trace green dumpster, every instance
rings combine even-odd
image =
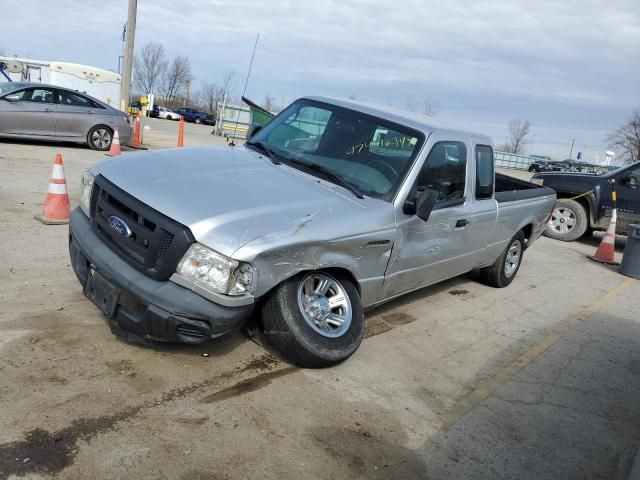
[[[242,101],[248,105],[249,105],[251,117],[250,124],[265,126],[275,115],[245,97],[242,97]]]

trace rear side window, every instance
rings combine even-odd
[[[437,203],[463,199],[465,195],[467,153],[465,144],[461,142],[445,141],[434,144],[418,176],[416,187],[419,193],[429,188],[438,192]]]
[[[63,90],[59,90],[59,104],[67,106],[73,106],[89,108],[92,107],[92,102],[87,98],[83,96],[70,92]]]
[[[493,197],[494,185],[494,158],[492,148],[488,146],[478,145],[475,152],[476,162],[476,189],[475,196],[477,200],[485,199],[489,199]]]

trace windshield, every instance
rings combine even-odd
[[[7,91],[19,88],[23,85],[22,84],[13,82],[2,82],[4,83],[0,83],[0,94],[7,92]]]
[[[294,158],[307,164],[319,166],[366,195],[387,200],[392,198],[423,143],[424,136],[416,131],[366,114],[311,100],[298,100],[288,107],[251,138],[251,143],[260,143],[285,158]]]

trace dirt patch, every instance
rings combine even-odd
[[[469,294],[469,291],[464,289],[453,289],[455,290],[450,290],[448,293],[455,296],[461,295],[465,295]]]
[[[310,433],[315,443],[341,465],[346,466],[351,472],[350,478],[384,479],[407,478],[424,478],[424,465],[418,454],[410,449],[385,440],[388,434],[380,432],[371,432],[362,428],[337,428],[321,427],[312,429]]]
[[[251,359],[243,366],[239,366],[234,370],[217,375],[201,382],[172,389],[149,401],[129,407],[110,415],[74,420],[71,425],[57,431],[51,432],[38,428],[28,432],[23,440],[0,444],[0,480],[8,479],[10,475],[23,476],[30,474],[56,474],[72,464],[78,451],[77,444],[80,440],[88,441],[95,436],[117,428],[119,423],[137,416],[141,411],[151,409],[219,384],[247,371],[262,370],[270,370],[281,361],[268,353]],[[282,370],[260,374],[251,379],[244,380],[231,387],[212,394],[220,396],[219,400],[255,390],[267,385],[274,379],[296,370],[293,366]],[[118,369],[129,364],[125,359],[108,366]]]
[[[117,360],[105,362],[106,366],[115,372],[120,373],[129,373],[134,371],[134,364],[132,360],[128,359],[123,359],[121,360]]]
[[[229,387],[209,395],[200,400],[201,403],[212,403],[239,396],[258,390],[270,384],[274,379],[293,373],[299,369],[295,367],[289,367],[283,369],[264,373],[252,378],[241,381]]]
[[[250,361],[243,367],[242,371],[259,370],[271,370],[282,364],[282,363],[278,358],[273,355],[269,354],[265,354],[256,357]]]
[[[70,426],[55,432],[51,432],[38,428],[28,432],[24,439],[0,445],[0,479],[7,479],[10,475],[22,476],[33,473],[42,474],[55,474],[72,464],[77,450],[76,444],[80,440],[88,440],[97,434],[111,430],[120,422],[128,419],[139,413],[143,406],[134,406],[114,414],[90,419],[82,419],[74,421]]]
[[[404,312],[396,312],[373,317],[365,321],[365,332],[364,337],[367,338],[375,336],[386,332],[398,326],[414,322],[417,318]]]

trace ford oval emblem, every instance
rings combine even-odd
[[[120,218],[116,216],[108,216],[108,223],[111,229],[115,231],[119,235],[125,238],[131,237],[132,232],[128,225]]]

